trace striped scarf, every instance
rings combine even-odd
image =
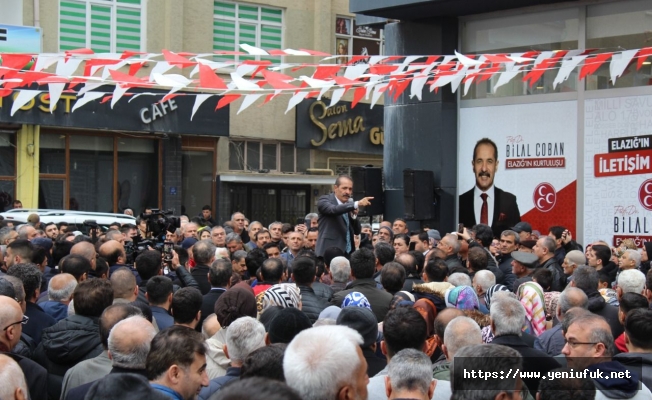
[[[518,297],[521,303],[524,307],[526,311],[526,317],[532,327],[533,333],[534,335],[538,336],[545,331],[546,327],[545,310],[545,300],[542,287],[537,282],[526,282],[519,286],[518,291]]]

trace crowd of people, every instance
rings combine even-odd
[[[306,215],[304,224],[273,222],[266,226],[238,212],[219,225],[207,205],[196,218],[181,217],[181,226],[163,234],[174,249],[168,253],[133,245],[150,236],[145,217],[132,224],[114,224],[89,236],[69,229],[68,224],[41,223],[35,214],[22,226],[0,220],[0,247],[3,253],[0,283],[0,399],[67,400],[90,399],[325,399],[556,399],[652,399],[652,274],[648,258],[652,245],[639,250],[628,240],[615,249],[601,241],[582,247],[563,226],[553,226],[541,233],[523,220],[496,236],[486,223],[444,234],[434,229],[409,230],[405,220],[383,221],[376,230],[357,219],[357,208],[369,204],[371,197],[351,202],[352,178],[339,176],[332,194],[319,199],[318,212]]]

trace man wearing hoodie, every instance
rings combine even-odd
[[[580,289],[588,296],[588,310],[595,314],[604,318],[611,328],[612,337],[617,337],[623,332],[623,328],[618,319],[618,308],[608,305],[597,289],[599,283],[598,272],[593,268],[589,266],[580,266],[573,272],[571,285]]]
[[[627,314],[625,322],[625,330],[624,339],[628,352],[619,354],[614,357],[615,360],[627,366],[632,366],[639,369],[642,373],[642,381],[648,388],[652,387],[652,341],[649,340],[652,336],[652,310],[647,309],[634,309]]]
[[[565,336],[567,342],[562,351],[568,361],[568,366],[576,370],[588,370],[590,374],[595,374],[592,378],[596,386],[596,400],[618,399],[639,400],[652,398],[652,393],[645,384],[639,382],[641,377],[629,370],[620,362],[611,360],[615,351],[614,341],[609,324],[602,317],[595,315],[588,315],[574,319],[569,326]],[[614,373],[619,373],[620,379],[611,379]]]
[[[48,370],[48,390],[50,398],[59,399],[63,380],[66,371],[81,361],[95,357],[102,353],[103,349],[99,334],[99,319],[103,311],[113,303],[113,291],[110,283],[102,279],[91,279],[79,283],[73,295],[75,314],[67,317],[50,327],[43,330],[42,339],[34,355],[35,360]]]

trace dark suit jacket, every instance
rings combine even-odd
[[[354,203],[347,203],[339,204],[334,193],[320,197],[318,201],[318,213],[319,211],[318,226],[319,232],[316,247],[316,252],[317,256],[323,256],[326,249],[334,246],[346,251],[346,235],[349,234],[351,243],[352,251],[354,246],[354,240],[353,236],[360,233],[361,227],[359,219],[355,219],[349,217],[349,231],[347,232],[346,223],[343,214],[354,211]]]
[[[202,325],[205,319],[210,315],[214,313],[215,304],[219,298],[226,290],[225,288],[212,288],[209,292],[203,296],[203,299],[201,309],[201,315],[199,323],[197,325],[197,330],[201,332]]]
[[[207,294],[211,290],[211,286],[208,280],[209,267],[205,265],[197,265],[192,269],[191,274],[192,276],[197,283],[202,294],[203,295]]]
[[[495,237],[500,237],[501,232],[512,227],[517,223],[521,221],[520,216],[520,212],[516,201],[516,197],[512,194],[504,191],[494,186],[494,192],[495,196],[493,216],[491,223],[492,230]],[[479,223],[475,218],[474,207],[474,200],[473,196],[475,187],[459,196],[459,220],[465,227],[470,228]],[[501,219],[501,214],[504,215]]]

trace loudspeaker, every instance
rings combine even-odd
[[[423,170],[415,170],[407,169],[403,171],[404,204],[405,220],[416,220],[420,221],[433,219],[435,216],[435,203],[434,176],[433,171]]]
[[[360,208],[358,216],[365,216],[380,215],[384,213],[384,205],[382,181],[382,169],[369,167],[352,167],[351,171],[353,182],[353,199],[359,200],[365,197],[374,197],[370,206]]]

